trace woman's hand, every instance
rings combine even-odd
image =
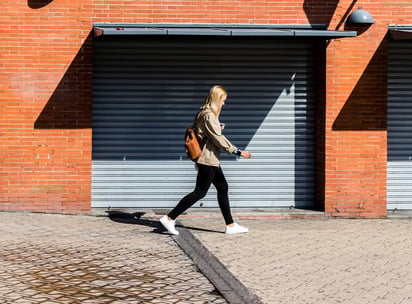
[[[251,158],[252,154],[249,152],[245,150],[241,152],[240,156],[246,159],[247,159]]]

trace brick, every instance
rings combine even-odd
[[[0,34],[2,40],[0,84],[1,103],[2,149],[10,151],[2,169],[2,178],[10,179],[10,187],[0,195],[0,209],[18,208],[19,181],[47,184],[47,189],[61,188],[61,181],[66,180],[74,202],[90,194],[91,118],[90,107],[91,103],[92,47],[90,34],[92,22],[162,23],[309,24],[326,24],[332,30],[351,29],[341,21],[348,8],[347,2],[331,1],[326,4],[319,1],[237,1],[217,0],[212,2],[204,0],[166,1],[145,0],[131,1],[85,1],[54,2],[38,9],[30,8],[27,2],[14,3],[8,2],[2,8],[0,19],[4,25]],[[374,16],[376,23],[356,38],[336,39],[327,43],[324,61],[319,67],[318,95],[322,96],[317,103],[318,118],[317,156],[317,204],[329,214],[334,213],[333,206],[335,200],[344,201],[354,208],[364,193],[373,197],[376,217],[385,216],[386,194],[386,42],[387,24],[408,24],[412,16],[412,10],[406,1],[382,1],[364,7]],[[58,109],[62,114],[58,121],[53,121],[53,106],[47,107],[58,99],[62,92],[67,100],[81,97],[83,105],[77,105],[75,110],[63,107]],[[46,153],[37,159],[31,148],[46,141],[53,151],[49,159]],[[61,179],[54,175],[47,180],[47,168],[57,168]],[[342,192],[353,179],[358,179],[357,185],[350,191]],[[87,187],[79,189],[73,181],[82,180]],[[46,172],[39,180],[29,172]],[[61,142],[74,143],[72,149],[64,148]],[[74,73],[81,73],[75,82],[71,81]],[[32,204],[43,198],[39,195],[33,199]],[[365,210],[365,216],[370,216],[369,210]],[[369,182],[369,176],[375,177]]]

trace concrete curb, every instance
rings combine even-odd
[[[173,237],[176,242],[182,249],[193,261],[199,269],[209,280],[215,287],[226,299],[231,304],[263,304],[255,294],[253,293],[238,280],[208,249],[187,229],[181,225],[179,231],[179,236]]]

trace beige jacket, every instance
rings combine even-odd
[[[225,151],[230,154],[234,152],[237,148],[223,135],[218,118],[209,110],[202,110],[199,115],[195,125],[195,130],[201,145],[202,151],[197,163],[205,165],[220,167],[220,152]]]

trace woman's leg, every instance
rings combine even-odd
[[[225,234],[233,234],[246,233],[250,230],[248,228],[240,226],[239,224],[235,223],[232,217],[230,207],[228,196],[228,185],[222,170],[219,166],[214,179],[213,182],[217,190],[219,206],[220,208],[226,223]]]
[[[206,195],[209,188],[214,178],[216,171],[216,167],[198,164],[198,172],[196,181],[196,185],[194,191],[183,197],[177,205],[167,216],[173,220],[174,220],[181,214]]]
[[[218,169],[217,167],[216,173],[212,182],[215,187],[216,187],[217,191],[217,195],[219,206],[225,221],[226,225],[230,225],[234,223],[231,213],[228,195],[228,185],[222,170],[220,166]]]

